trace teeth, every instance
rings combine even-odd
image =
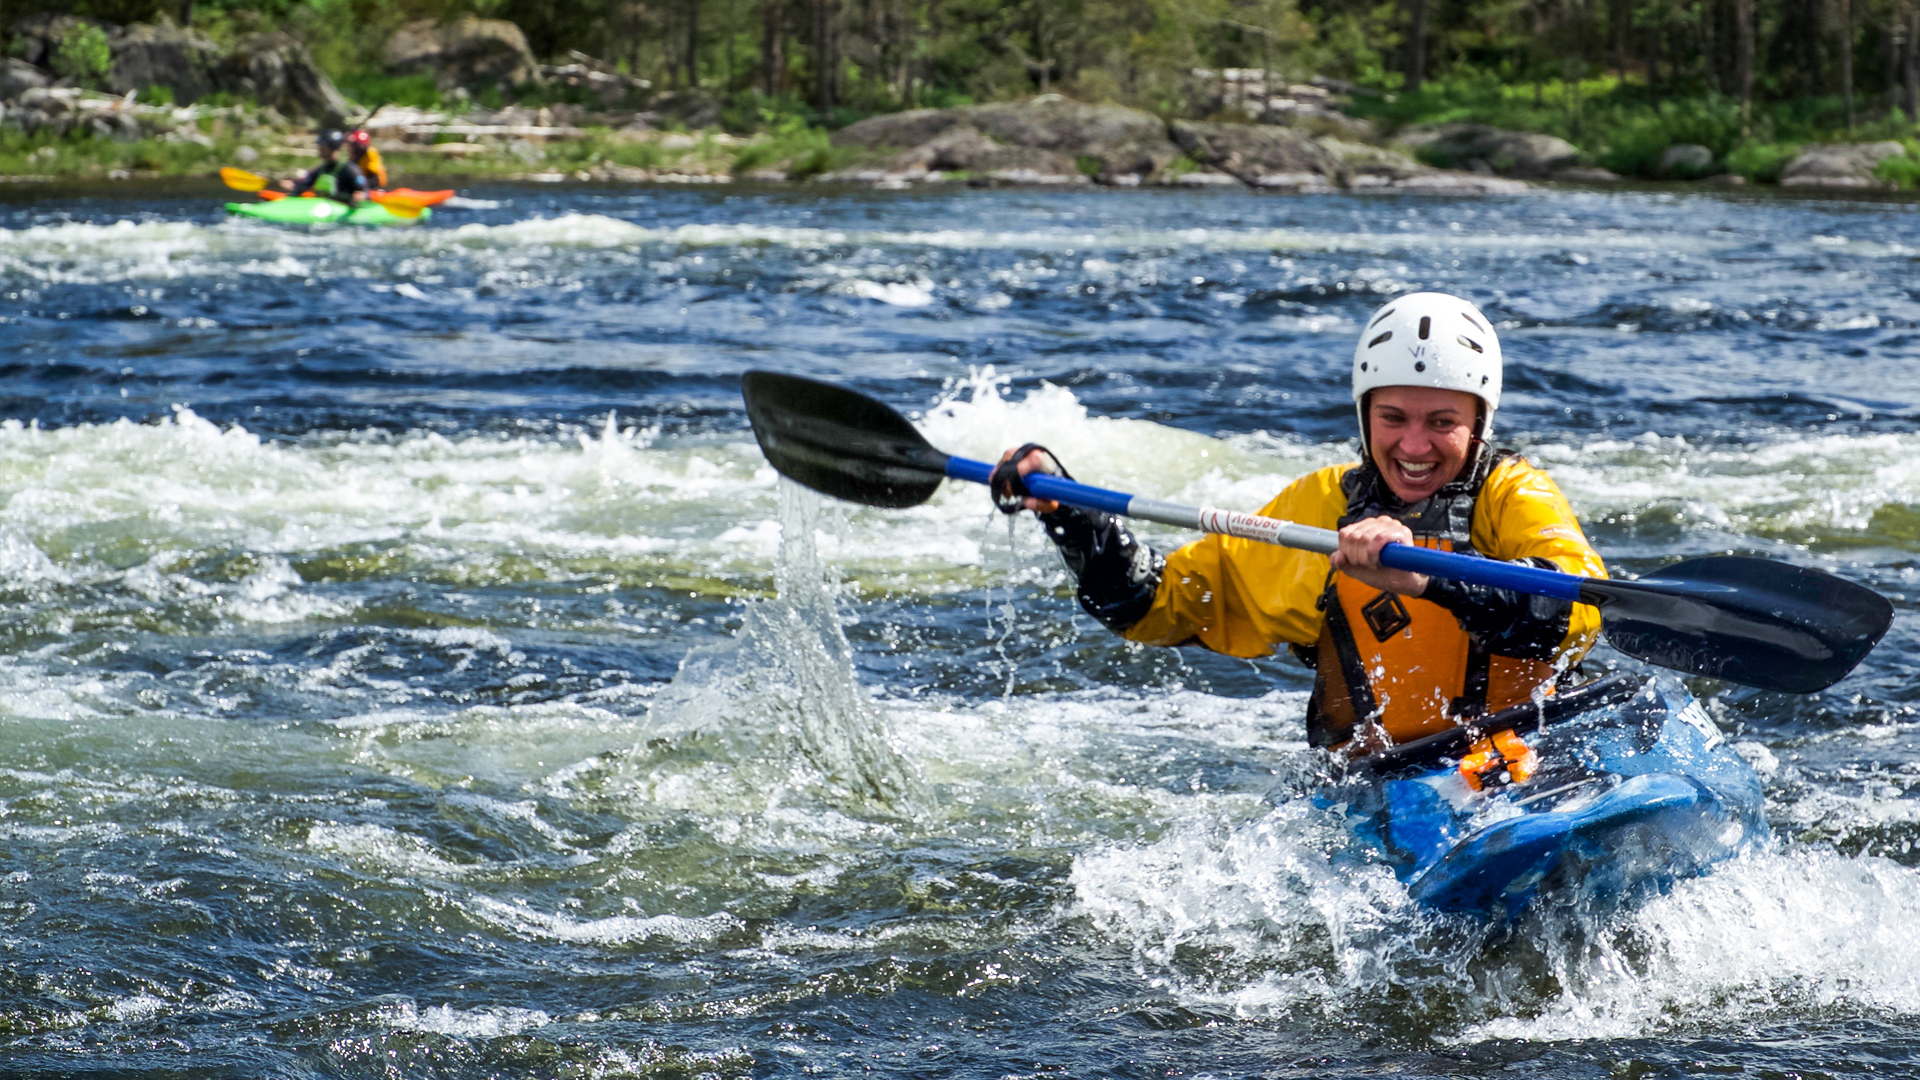
[[[1397,463],[1403,472],[1415,476],[1423,476],[1430,472],[1437,463],[1430,462],[1422,463],[1415,463],[1402,461]]]

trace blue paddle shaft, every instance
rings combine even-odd
[[[1026,487],[1035,497],[1093,510],[1325,554],[1337,550],[1337,532],[1242,512],[1190,506],[1138,497],[1036,472],[1025,476]],[[1535,567],[1393,542],[1381,550],[1381,563],[1386,567],[1487,586],[1580,602],[1583,577]],[[947,458],[945,473],[949,478],[988,484],[994,465],[955,456]]]

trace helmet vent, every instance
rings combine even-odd
[[[1423,316],[1420,321],[1418,329],[1418,336],[1420,340],[1427,340],[1429,336],[1431,319],[1427,316]]]
[[[1368,370],[1368,363],[1363,360],[1360,364],[1360,369],[1363,373]]]
[[[1393,314],[1395,308],[1390,308],[1380,313],[1372,322],[1368,324],[1370,329],[1381,321]]]
[[[1393,335],[1393,331],[1387,331],[1373,338],[1368,344],[1369,348],[1375,347],[1391,339]]]
[[[1466,312],[1461,312],[1463,318],[1465,318],[1470,324],[1484,332],[1486,328],[1470,314]]]
[[[1425,370],[1426,366],[1424,361],[1417,361],[1415,364],[1415,370],[1422,372]]]
[[[1480,344],[1464,335],[1459,335],[1457,339],[1459,343],[1471,349],[1476,353],[1484,353],[1484,350]]]

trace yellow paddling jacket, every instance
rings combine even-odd
[[[370,146],[357,163],[368,178],[373,187],[384,190],[388,187],[388,174],[378,149]]]
[[[1394,742],[1404,742],[1518,702],[1551,685],[1589,650],[1599,631],[1598,611],[1588,606],[1433,578],[1420,599],[1385,593],[1332,570],[1327,556],[1213,534],[1167,555],[1149,606],[1134,604],[1122,622],[1093,609],[1083,580],[1082,603],[1130,640],[1157,645],[1199,644],[1227,655],[1258,658],[1285,643],[1317,672],[1308,715],[1309,741],[1323,747],[1345,742],[1364,719],[1378,719]],[[1369,463],[1327,467],[1294,481],[1259,513],[1329,530],[1382,513],[1407,523],[1419,544],[1603,578],[1606,568],[1586,540],[1571,507],[1548,475],[1519,456],[1496,453],[1420,504],[1401,505]]]

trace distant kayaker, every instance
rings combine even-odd
[[[389,185],[388,175],[379,151],[371,145],[370,133],[364,128],[356,128],[346,136],[350,159],[376,190],[385,190]]]
[[[346,133],[336,129],[328,129],[320,132],[315,140],[322,161],[298,180],[282,180],[281,185],[284,190],[297,195],[311,191],[316,195],[355,205],[365,200],[370,190],[366,176],[350,161],[341,158],[340,153],[347,140]]]
[[[1568,674],[1597,638],[1600,620],[1594,607],[1384,568],[1378,554],[1387,543],[1417,544],[1602,578],[1606,572],[1564,496],[1547,474],[1510,450],[1494,450],[1488,440],[1502,385],[1502,355],[1492,325],[1463,298],[1415,292],[1383,305],[1366,323],[1353,356],[1352,391],[1360,422],[1362,461],[1318,469],[1287,486],[1260,514],[1339,531],[1340,548],[1329,556],[1214,534],[1161,557],[1132,536],[1119,518],[1032,498],[1018,478],[1036,469],[1066,476],[1051,452],[1032,444],[1006,453],[994,475],[995,502],[1005,511],[1036,510],[1078,584],[1079,603],[1094,617],[1132,641],[1157,645],[1197,644],[1236,657],[1262,657],[1284,642],[1316,672],[1306,719],[1310,744],[1362,752],[1419,737],[1527,699]]]

